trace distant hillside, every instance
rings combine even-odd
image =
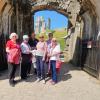
[[[57,29],[54,33],[54,37],[56,37],[61,46],[61,49],[64,50],[65,44],[65,40],[62,38],[67,35],[67,31],[63,30],[64,31],[58,30]]]
[[[55,31],[66,31],[68,29],[66,28],[57,28],[59,29],[55,29]]]

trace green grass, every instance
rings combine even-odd
[[[58,39],[56,40],[60,43],[61,47],[62,52],[63,51],[65,47],[65,40],[62,38],[67,34],[66,30],[55,30],[54,32],[53,30],[54,37]],[[47,34],[45,34],[44,32],[45,40],[49,39],[48,38]],[[39,38],[39,34],[38,33],[36,37]]]

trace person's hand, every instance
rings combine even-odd
[[[31,50],[26,52],[29,54],[33,53],[32,52]]]
[[[63,54],[63,51],[61,51],[60,54]]]
[[[43,57],[42,61],[45,61],[45,58]]]
[[[31,51],[28,52],[32,53],[32,49]]]
[[[49,54],[46,56],[51,57],[51,55]]]

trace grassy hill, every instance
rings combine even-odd
[[[67,36],[67,31],[65,29],[59,30],[57,30],[57,29],[53,31],[54,37],[57,38],[57,39],[61,46],[61,50],[64,50],[65,44],[65,40],[63,38],[66,34]],[[44,34],[46,41],[48,38],[48,36],[45,32]],[[38,39],[39,35],[39,34],[37,34],[36,36]]]

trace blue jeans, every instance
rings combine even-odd
[[[42,61],[43,57],[39,56],[37,56],[36,59],[37,71],[37,77],[40,78],[45,79],[45,67],[44,69],[45,65],[44,67],[44,61]]]
[[[55,82],[57,82],[57,78],[56,67],[56,61],[55,60],[51,60],[50,62],[50,66],[52,75],[52,80]]]

